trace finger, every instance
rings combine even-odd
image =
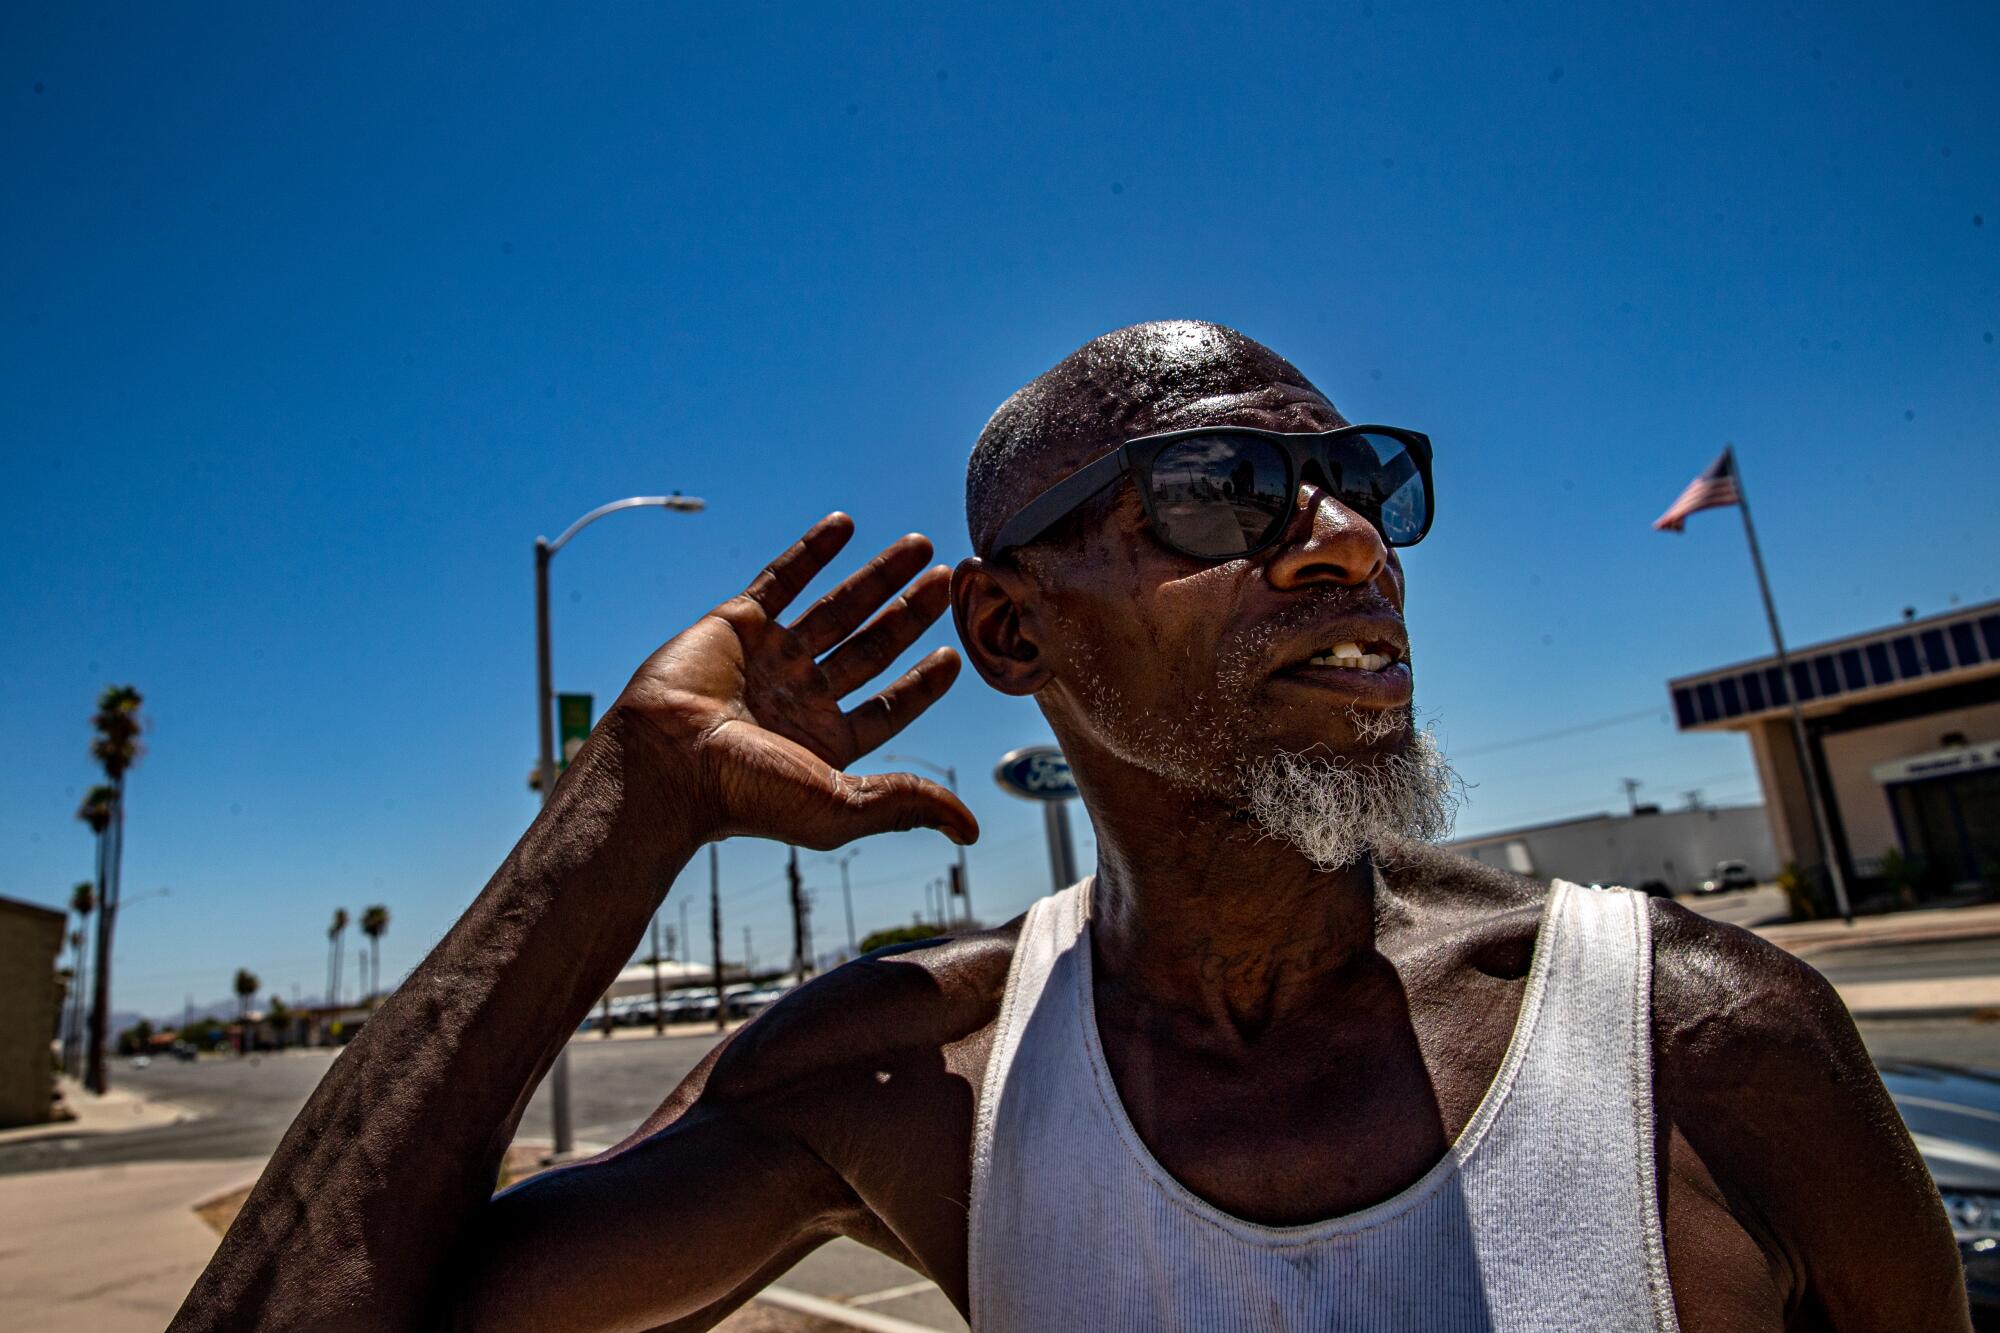
[[[945,693],[958,675],[961,663],[955,650],[940,647],[924,658],[909,672],[847,714],[857,756],[877,748],[899,732]]]
[[[845,545],[853,533],[853,520],[845,514],[837,511],[818,521],[802,538],[769,564],[747,587],[744,595],[753,602],[768,616],[775,618],[825,567]]]
[[[816,657],[852,632],[872,612],[890,598],[931,558],[931,541],[918,534],[909,534],[890,545],[809,608],[791,627],[795,637],[808,654]]]
[[[842,796],[847,807],[836,829],[841,842],[878,833],[902,831],[920,827],[935,828],[958,845],[968,845],[977,840],[979,832],[977,821],[955,795],[936,783],[905,772],[856,777],[842,774]]]
[[[949,604],[951,570],[938,565],[922,575],[861,630],[839,646],[822,664],[834,697],[845,696],[882,672],[931,625],[941,616]]]

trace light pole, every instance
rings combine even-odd
[[[554,540],[538,537],[535,543],[535,567],[538,677],[537,708],[538,715],[540,798],[544,807],[551,797],[555,781],[554,739],[552,709],[553,697],[548,586],[548,567],[555,554],[584,528],[608,514],[629,508],[652,507],[677,512],[698,512],[705,507],[702,499],[678,495],[629,497],[597,507],[574,522]],[[565,1033],[550,1073],[554,1152],[557,1157],[573,1151],[567,1052],[569,1033]]]
[[[947,785],[954,795],[959,794],[955,766],[939,765],[923,758],[906,754],[882,754],[880,758],[891,761],[913,764],[944,777]],[[958,887],[963,901],[964,921],[969,925],[973,918],[970,903],[969,876],[964,845],[958,845],[956,854],[957,860]]]
[[[840,869],[850,959],[858,955],[858,950],[848,871],[848,863],[863,850],[857,847],[838,853],[820,853],[836,863]]]

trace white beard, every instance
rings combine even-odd
[[[1252,819],[1266,833],[1291,845],[1319,869],[1328,870],[1353,864],[1364,855],[1392,848],[1399,842],[1436,842],[1448,835],[1462,796],[1462,783],[1441,753],[1428,729],[1413,732],[1408,749],[1400,754],[1349,758],[1283,753],[1251,762],[1240,774],[1239,793]]]

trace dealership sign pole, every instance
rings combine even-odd
[[[1054,890],[1059,892],[1078,880],[1067,812],[1067,803],[1079,794],[1066,760],[1059,749],[1049,746],[1031,746],[1005,754],[995,769],[995,781],[1008,794],[1043,804]]]

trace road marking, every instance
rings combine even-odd
[[[841,1303],[774,1285],[766,1288],[754,1298],[781,1307],[873,1333],[942,1333],[935,1328],[867,1310],[853,1309]]]
[[[845,1304],[851,1308],[865,1306],[898,1299],[923,1292],[932,1288],[934,1284],[927,1280],[921,1280],[847,1299]]]

